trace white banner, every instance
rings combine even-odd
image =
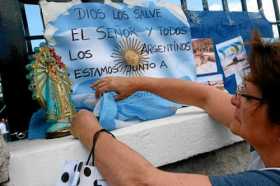
[[[103,3],[81,3],[77,1],[65,3],[59,3],[42,1],[41,5],[46,26],[45,36],[51,46],[55,48],[57,53],[62,57],[62,61],[67,65],[70,78],[73,82],[74,86],[73,88],[74,94],[80,92],[80,89],[87,89],[88,85],[101,77],[110,76],[139,76],[168,77],[194,80],[196,76],[194,59],[192,50],[190,28],[186,18],[179,7],[164,4],[160,6],[153,2],[146,1],[143,3],[132,4],[107,2]]]

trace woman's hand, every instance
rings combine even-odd
[[[125,98],[129,96],[135,92],[137,88],[136,87],[136,78],[128,77],[106,77],[104,78],[99,80],[92,84],[91,87],[96,89],[96,96],[97,98],[101,96],[104,92],[110,91],[114,91],[118,94],[115,98],[118,100],[124,99]]]
[[[91,146],[92,138],[95,133],[99,130],[101,129],[99,123],[93,113],[86,110],[81,110],[73,117],[71,126],[71,130],[72,134],[75,138],[79,138],[83,144],[85,144],[89,149]]]

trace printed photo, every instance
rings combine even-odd
[[[197,39],[193,39],[192,41],[192,45],[195,59],[197,72],[198,75],[208,74],[217,72],[217,66],[216,61],[214,48],[212,40],[209,38],[201,38]]]
[[[224,90],[224,83],[222,74],[214,74],[216,75],[200,76],[199,78],[198,76],[196,81],[200,83],[205,84],[212,86],[213,86],[219,89]]]
[[[232,75],[235,75],[236,80],[237,84],[240,84],[244,75],[244,71],[248,68],[247,58],[246,51],[244,45],[243,40],[241,36],[232,39],[221,43],[216,45],[217,52],[226,77],[228,77]]]

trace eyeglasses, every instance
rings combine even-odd
[[[239,95],[249,100],[253,99],[254,100],[261,101],[265,100],[263,98],[250,95],[245,93],[246,92],[245,90],[245,86],[243,82],[242,84],[238,85],[236,93],[236,95]]]

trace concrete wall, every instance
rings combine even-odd
[[[214,151],[223,147],[227,147],[243,140],[234,135],[229,131],[209,117],[203,110],[193,107],[189,107],[178,111],[174,116],[146,122],[129,127],[112,131],[118,139],[142,155],[155,166],[159,167],[183,160],[204,153]],[[88,151],[76,140],[70,137],[48,140],[24,140],[7,144],[11,155],[9,168],[10,176],[9,186],[49,186],[54,185],[58,178],[65,160],[85,160],[88,155]],[[239,158],[242,159],[244,153],[236,154],[232,150],[226,153],[232,156],[227,156],[225,152],[213,152],[213,155],[201,155],[197,158],[187,160],[188,164],[182,163],[170,165],[166,168],[172,170],[174,166],[176,171],[183,171],[190,167],[189,171],[220,170],[218,163],[212,163],[221,161],[221,167],[224,162],[231,162],[234,167]]]
[[[219,149],[220,150],[210,152],[195,156],[191,158],[171,164],[160,167],[160,169],[173,172],[181,172],[179,173],[186,172],[197,173],[211,175],[221,175],[239,172],[245,170],[246,170],[250,157],[249,150],[249,146],[246,142],[242,142],[230,146]]]

